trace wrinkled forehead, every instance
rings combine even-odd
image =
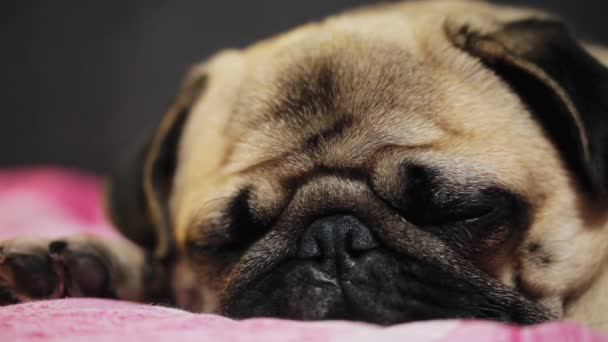
[[[372,42],[356,36],[345,36],[344,40],[334,41],[321,41],[308,48],[312,42],[291,49],[287,46],[271,53],[266,61],[251,66],[239,99],[235,106],[235,116],[268,121],[292,121],[299,123],[313,121],[303,119],[322,119],[335,112],[347,112],[358,117],[377,110],[393,110],[399,108],[403,111],[414,110],[424,114],[420,109],[427,108],[426,113],[431,110],[434,88],[433,73],[420,57],[403,46],[386,42]]]
[[[237,61],[212,72],[208,91],[197,105],[184,132],[174,194],[174,206],[186,215],[201,211],[200,204],[214,198],[225,197],[237,190],[257,166],[266,166],[265,178],[279,178],[290,173],[300,173],[319,165],[330,167],[356,167],[367,162],[373,154],[387,146],[403,147],[399,155],[387,157],[388,162],[414,158],[462,173],[456,166],[485,171],[510,183],[523,184],[524,166],[534,162],[525,160],[526,156],[536,156],[550,149],[518,98],[496,77],[476,61],[446,44],[431,45],[424,52],[412,42],[376,39],[356,34],[317,38],[311,33],[289,42],[259,47],[233,57]],[[387,165],[384,170],[393,170],[392,165]]]
[[[337,41],[318,41],[309,48],[310,41],[291,49],[287,47],[275,51],[262,62],[251,65],[239,91],[239,95],[227,124],[227,130],[233,134],[236,142],[248,147],[247,154],[252,155],[251,144],[264,149],[282,147],[286,150],[318,145],[329,137],[339,135],[344,131],[359,135],[360,141],[365,136],[373,137],[376,143],[415,145],[427,144],[441,133],[437,104],[442,102],[442,94],[435,86],[438,82],[433,71],[419,56],[408,50],[406,46],[388,42],[376,42],[354,36],[346,36]],[[241,164],[246,156],[237,156]]]

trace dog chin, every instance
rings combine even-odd
[[[259,276],[239,293],[225,301],[224,314],[236,318],[261,317],[273,317],[304,320],[344,320],[361,321],[385,325],[424,320],[461,318],[484,319],[523,324],[537,323],[550,318],[545,312],[515,291],[505,293],[505,287],[495,291],[482,281],[469,281],[416,258],[385,251],[375,250],[349,260],[291,260],[284,262],[266,274]]]

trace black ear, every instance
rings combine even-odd
[[[172,253],[173,239],[171,221],[168,209],[168,201],[172,186],[172,182],[177,162],[178,145],[183,128],[192,106],[202,92],[206,82],[206,76],[195,76],[188,79],[172,105],[161,121],[152,137],[128,160],[121,164],[111,176],[106,185],[105,194],[106,211],[114,224],[126,237],[150,251],[160,258],[168,257]]]
[[[550,138],[562,153],[563,157],[570,169],[576,176],[582,189],[596,199],[606,199],[608,187],[608,68],[588,53],[560,21],[552,19],[525,19],[500,25],[489,33],[480,33],[464,24],[459,27],[446,27],[447,35],[456,46],[478,58],[504,80],[522,99],[542,125]]]

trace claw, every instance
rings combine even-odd
[[[51,256],[59,255],[63,253],[66,249],[68,245],[66,241],[61,240],[57,240],[52,242],[49,244],[49,252]]]

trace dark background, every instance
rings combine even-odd
[[[240,47],[256,40],[349,7],[374,2],[359,0],[220,0],[110,0],[102,1],[72,0],[0,1],[0,166],[12,165],[53,164],[83,168],[99,173],[108,171],[134,139],[159,119],[173,96],[181,78],[190,65],[205,58],[218,49],[229,47]],[[608,4],[607,0],[529,0],[496,2],[542,6],[560,14],[571,22],[581,36],[608,44],[608,30],[605,23]]]

